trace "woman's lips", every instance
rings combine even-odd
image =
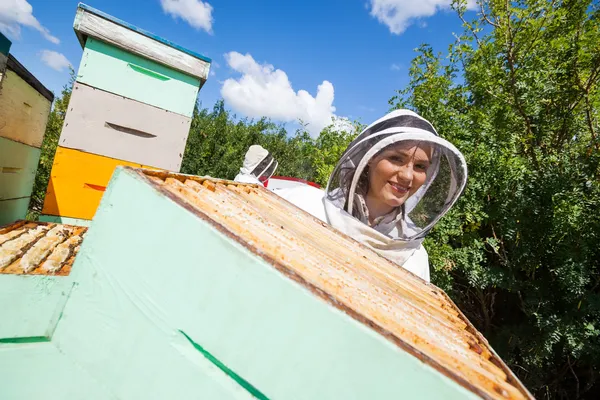
[[[388,181],[393,191],[398,194],[403,195],[404,195],[409,192],[410,188],[409,186],[402,185],[394,182],[390,182]]]

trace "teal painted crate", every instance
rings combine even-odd
[[[127,52],[123,50],[93,38],[88,37],[76,80],[80,82],[103,90],[148,104],[189,117],[192,115],[200,85],[199,79],[185,74],[148,59]]]
[[[23,197],[25,198],[12,199],[0,200],[0,226],[15,222],[26,217],[30,200],[30,197]]]
[[[30,341],[49,341],[52,335],[72,287],[73,283],[69,276],[62,276],[1,274],[0,279],[0,301],[10,307],[0,307],[0,343],[14,343]]]
[[[123,382],[136,389],[135,398],[158,399],[180,386],[187,387],[189,393],[203,394],[199,383],[188,381],[190,362],[183,354],[204,358],[209,354],[215,365],[224,365],[231,376],[262,394],[259,398],[331,399],[434,398],[442,393],[445,399],[466,399],[478,397],[346,314],[279,272],[267,261],[228,236],[211,223],[200,218],[159,192],[134,173],[117,168],[74,265],[73,273],[78,285],[72,294],[52,340],[58,348],[105,385]],[[148,384],[148,376],[161,377],[163,385]],[[116,395],[127,399],[126,385],[121,385]]]
[[[11,371],[2,391],[26,398],[23,384],[40,365],[55,365],[57,374],[78,370],[104,390],[98,398],[139,399],[189,398],[196,399],[317,399],[368,399],[391,398],[414,399],[532,399],[526,390],[441,290],[423,281],[265,190],[251,186],[164,172],[117,167],[75,261],[70,277],[74,284],[50,342],[24,348],[18,343],[0,343],[0,374],[17,364],[17,372]],[[87,382],[74,379],[69,387],[42,380],[30,397],[44,392],[44,399],[72,398]]]
[[[90,220],[81,219],[50,215],[40,215],[38,219],[40,222],[44,222],[64,224],[79,226],[88,227],[90,226],[92,221]]]
[[[40,149],[2,137],[0,137],[0,200],[28,197],[31,195],[41,151]]]

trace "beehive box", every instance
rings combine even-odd
[[[63,225],[23,221],[18,221],[0,229],[0,299],[4,307],[0,307],[0,343],[17,343],[37,341],[48,341],[55,328],[73,283],[69,276],[73,262],[87,228]]]
[[[44,135],[54,95],[39,82],[33,75],[10,54],[4,54],[0,52],[0,225],[15,221],[26,216],[40,154],[40,149]]]
[[[445,293],[258,186],[119,166],[113,176],[73,268],[74,287],[49,344],[59,351],[62,358],[79,367],[96,385],[116,398],[211,398],[374,399],[378,398],[429,399],[528,399],[532,397]],[[0,346],[11,357],[0,356],[0,374],[9,382],[19,382],[36,367],[22,360],[16,344]],[[28,386],[26,394],[63,399],[65,386],[36,385],[35,390]],[[19,386],[9,383],[9,394],[24,396]],[[10,369],[5,364],[18,361],[19,368]]]
[[[55,167],[65,164],[65,159],[54,164],[49,183],[41,219],[45,220],[88,221],[92,219],[102,193],[90,191],[89,181],[94,180],[94,187],[105,187],[115,165],[140,165],[176,171],[180,169],[193,111],[199,90],[207,79],[211,60],[157,36],[84,4],[79,4],[73,26],[84,52],[81,59],[59,142],[60,152],[75,151],[80,153],[78,158],[88,158],[93,165],[92,159],[113,160],[100,163],[105,166],[112,163],[112,170],[102,172],[103,179],[98,180],[99,174],[93,176],[95,169],[76,169],[55,171]]]

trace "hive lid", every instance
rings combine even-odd
[[[503,399],[531,399],[531,395],[457,307],[443,291],[403,269],[263,188],[251,185],[165,172],[126,168],[144,179],[158,190],[264,259],[285,276],[299,283],[314,294],[407,352],[474,393],[484,398]]]
[[[84,47],[88,36],[95,38],[121,48],[132,53],[142,56],[198,78],[201,86],[207,80],[211,59],[193,51],[184,48],[174,43],[87,5],[79,2],[73,27],[80,43]]]

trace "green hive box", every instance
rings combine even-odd
[[[94,219],[64,285],[49,288],[59,306],[42,319],[53,324],[51,330],[38,328],[26,334],[39,340],[0,339],[1,399],[91,399],[227,399],[231,398],[308,399],[467,399],[471,398],[520,399],[532,397],[444,293],[337,232],[261,187],[170,173],[119,167],[113,176]],[[43,309],[19,300],[31,295],[32,287],[17,291],[4,304],[18,304],[10,313],[12,324],[24,324],[17,315],[35,315]],[[0,274],[0,293],[28,276]],[[0,308],[0,320],[5,321],[9,307]]]

